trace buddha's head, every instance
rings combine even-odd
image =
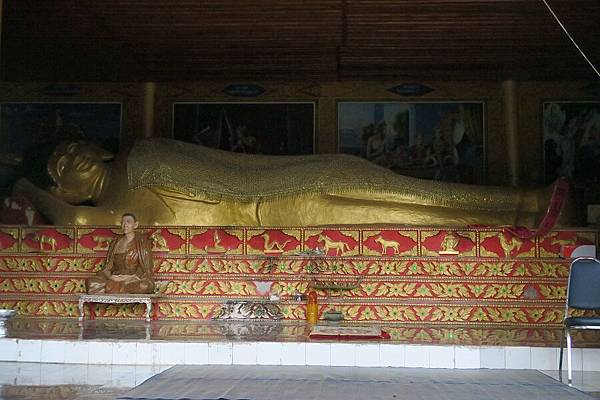
[[[112,154],[91,143],[83,141],[67,141],[59,144],[48,159],[47,168],[48,173],[54,183],[50,188],[51,193],[69,203],[76,204],[97,200],[102,191],[109,167],[105,162],[113,158]]]

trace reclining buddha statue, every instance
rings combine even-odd
[[[519,225],[533,227],[541,220],[547,210],[552,189],[526,189],[458,184],[424,180],[402,176],[357,157],[346,155],[272,156],[237,154],[162,138],[138,140],[130,149],[115,156],[92,144],[81,141],[64,142],[58,145],[47,161],[47,171],[53,183],[49,188],[40,188],[24,178],[15,185],[15,194],[27,197],[45,217],[55,224],[101,225],[118,224],[122,214],[129,210],[135,210],[141,224],[219,226],[313,226],[336,225],[405,225],[462,227],[470,225]]]

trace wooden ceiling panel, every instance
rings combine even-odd
[[[262,0],[52,0],[4,0],[1,64],[2,80],[118,80],[275,79],[279,80],[384,79],[409,76],[419,79],[594,79],[593,72],[556,22],[541,0],[281,0],[269,2]],[[572,35],[593,62],[600,63],[600,0],[548,0]]]
[[[340,59],[340,76],[347,79],[357,77],[370,69],[377,70],[381,76],[426,74],[440,78],[467,79],[472,78],[562,79],[593,78],[593,72],[567,37],[542,1],[522,0],[489,1],[445,0],[348,0],[346,10],[347,31]],[[600,2],[593,0],[580,1],[549,0],[551,4],[575,38],[592,54],[600,54],[600,30],[597,23],[600,12]]]
[[[347,44],[358,46],[415,46],[428,47],[433,46],[455,48],[471,48],[482,45],[508,47],[533,41],[562,41],[562,33],[541,1],[408,1],[377,1],[371,12],[367,12],[365,1],[357,1],[357,7],[352,6],[354,0],[349,0]]]
[[[169,77],[178,76],[202,80],[255,79],[259,76],[263,79],[272,80],[310,80],[317,79],[322,75],[335,80],[337,63],[335,48],[330,49],[263,49],[255,51],[233,51],[226,49],[207,51],[194,51],[192,55],[188,52],[184,53],[146,54],[147,65],[153,75],[167,81]]]
[[[240,47],[251,45],[257,47],[265,46],[276,47],[323,45],[336,46],[341,43],[341,9],[339,0],[312,0],[299,2],[295,0],[279,0],[275,2],[266,2],[262,0],[247,1],[219,0],[188,2],[175,2],[158,5],[156,1],[113,1],[94,2],[95,13],[103,19],[106,26],[116,36],[140,45],[145,43],[161,47],[161,41],[172,37],[182,42],[192,41],[198,44]]]

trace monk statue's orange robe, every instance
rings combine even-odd
[[[153,277],[153,272],[152,247],[150,242],[143,234],[136,233],[134,238],[128,244],[124,253],[115,253],[116,244],[121,240],[125,240],[124,236],[119,237],[112,242],[109,248],[105,268],[86,281],[86,286],[88,294],[107,293],[128,293],[133,294],[154,293],[155,284]]]

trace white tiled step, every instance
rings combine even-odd
[[[168,368],[167,366],[135,365],[107,365],[73,364],[38,363],[14,362],[0,362],[0,385],[38,386],[69,385],[100,385],[108,387],[133,387],[139,385],[149,378]]]
[[[475,368],[514,369],[537,369],[546,370],[557,369],[559,348],[523,347],[495,347],[413,345],[377,343],[367,344],[363,343],[243,342],[173,342],[151,341],[87,341],[39,340],[0,338],[0,361],[37,362],[74,364],[127,365],[221,364],[230,365],[303,365],[326,366],[396,367],[448,368],[466,369]],[[600,349],[576,348],[573,352],[573,370],[578,371],[600,371]],[[566,369],[566,353],[564,363]]]

